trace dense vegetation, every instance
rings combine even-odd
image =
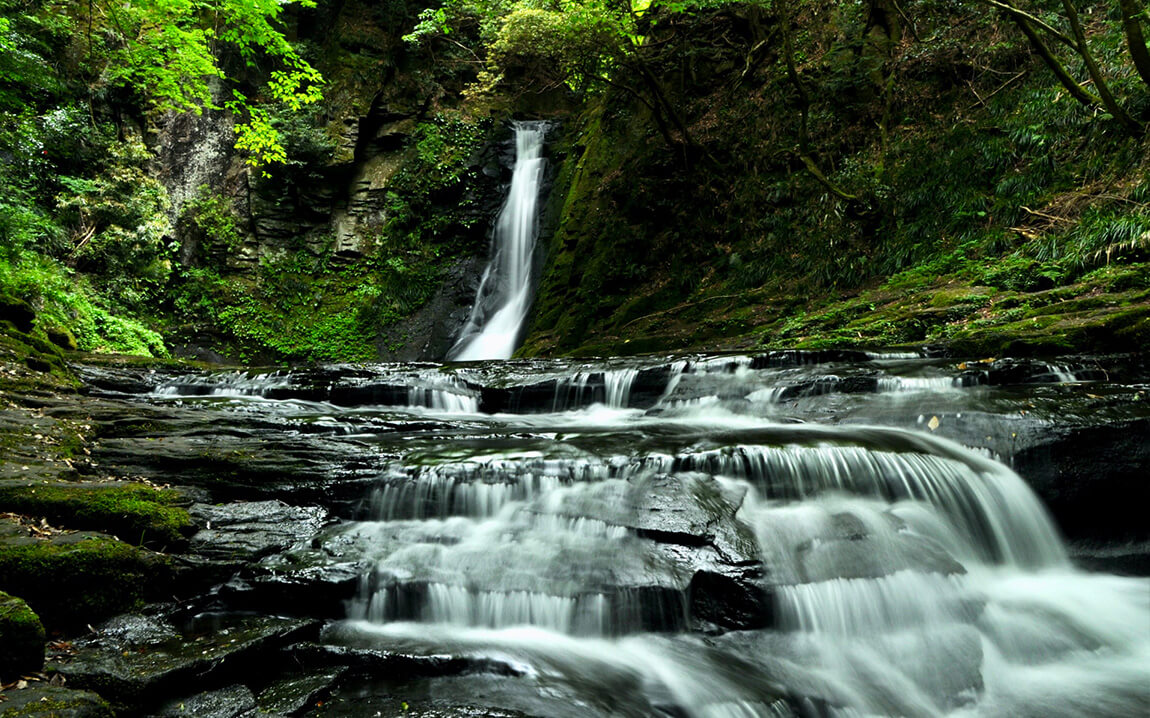
[[[391,355],[423,339],[409,320],[460,278],[461,262],[483,253],[498,174],[492,141],[506,131],[498,119],[523,114],[561,119],[553,150],[560,174],[550,202],[547,262],[526,352],[611,352],[699,346],[948,343],[975,351],[1030,347],[1043,351],[1118,345],[1146,334],[1150,227],[1145,131],[1150,109],[1145,9],[1138,0],[1001,2],[997,0],[669,2],[447,0],[427,8],[398,1],[375,5],[220,0],[195,4],[158,0],[92,4],[0,0],[0,293],[7,319],[32,312],[31,335],[66,348],[160,355],[195,344],[246,360],[360,360]],[[228,137],[223,159],[191,185],[174,180],[180,165],[196,166],[203,127]]]

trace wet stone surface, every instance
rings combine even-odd
[[[396,364],[221,372],[111,368],[83,368],[84,396],[42,403],[45,423],[91,425],[84,461],[42,465],[52,480],[139,481],[180,486],[198,530],[168,561],[174,579],[163,593],[179,602],[119,616],[50,655],[49,668],[75,688],[95,690],[123,714],[234,716],[270,715],[573,716],[821,715],[846,710],[878,715],[928,715],[958,708],[1012,714],[999,682],[982,675],[985,645],[1024,665],[1055,665],[1073,655],[1126,657],[1136,650],[1095,627],[1091,617],[1128,609],[1100,583],[1073,595],[1086,613],[1044,601],[1091,580],[1085,573],[1062,579],[1064,549],[1024,483],[994,461],[1008,463],[1038,492],[1084,566],[1145,574],[1150,535],[1139,509],[1148,502],[1150,374],[1141,360],[1106,357],[1053,361],[956,359],[827,351],[572,362],[540,360],[468,365]],[[1115,670],[1101,695],[1121,718],[1148,695],[1121,677]],[[4,542],[28,542],[27,525],[10,524]]]

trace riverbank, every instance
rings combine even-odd
[[[912,351],[926,346],[939,355],[1052,357],[1062,354],[1126,352],[1150,342],[1150,264],[1138,263],[1097,269],[1076,283],[1050,288],[1038,281],[1028,289],[980,285],[968,274],[913,271],[850,293],[832,292],[820,299],[776,295],[777,290],[749,290],[732,294],[705,291],[690,300],[639,316],[623,315],[596,328],[576,346],[560,340],[554,332],[536,330],[520,352],[527,356],[549,356],[558,351],[582,357],[668,351],[748,351],[782,349],[871,349],[880,347]],[[1024,281],[1023,270],[1005,270],[1012,284]]]

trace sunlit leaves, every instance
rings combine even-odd
[[[113,38],[106,49],[109,59],[101,77],[105,83],[130,87],[142,93],[154,111],[200,112],[204,109],[216,109],[212,83],[227,79],[218,61],[220,44],[234,48],[250,67],[273,66],[267,73],[266,94],[271,101],[294,111],[322,99],[323,77],[297,51],[281,31],[281,15],[286,6],[314,7],[314,0],[129,0],[125,2],[106,1],[101,4],[107,18],[106,36]],[[285,152],[266,109],[256,107],[247,97],[237,94],[223,105],[237,116],[237,148],[248,152],[248,163],[257,166],[286,160]]]

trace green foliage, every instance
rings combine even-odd
[[[482,147],[491,129],[491,121],[477,120],[458,115],[438,114],[428,122],[419,123],[414,129],[408,143],[409,158],[389,184],[386,222],[377,240],[380,251],[380,267],[391,272],[412,263],[412,259],[432,261],[439,255],[442,238],[455,226],[469,228],[482,218],[474,209],[470,196],[466,194],[467,184],[478,179],[472,167],[472,158]]]
[[[160,357],[169,355],[160,335],[136,320],[115,314],[105,306],[105,301],[89,282],[55,260],[28,251],[13,259],[0,259],[0,293],[24,299],[37,309],[37,322],[40,329],[61,327],[69,329],[75,336],[79,349],[84,351],[121,353]]]
[[[1143,205],[1132,211],[1124,207],[1090,208],[1065,236],[1065,257],[1077,268],[1094,267],[1105,264],[1129,262],[1150,257],[1150,209]]]
[[[508,74],[522,75],[530,82],[551,85],[565,84],[576,92],[588,92],[609,85],[633,81],[628,64],[639,57],[646,42],[644,34],[662,21],[726,6],[756,4],[726,0],[679,0],[668,2],[645,0],[618,2],[607,0],[447,0],[440,5],[422,11],[415,29],[403,39],[413,43],[427,42],[437,37],[451,37],[453,32],[463,39],[468,39],[464,29],[473,24],[479,25],[478,42],[471,52],[487,57],[488,65],[473,90],[489,93]]]
[[[231,204],[227,199],[216,194],[206,185],[201,185],[194,196],[183,205],[180,221],[193,235],[199,244],[201,252],[213,265],[221,265],[226,257],[235,253],[242,245],[244,234],[239,224],[239,220]]]
[[[260,280],[255,287],[241,293],[229,292],[215,307],[216,315],[223,326],[245,344],[270,350],[278,357],[313,360],[363,361],[374,357],[371,342],[376,328],[368,317],[371,284],[360,284],[371,279],[360,270],[351,268],[329,268],[327,255],[316,257],[303,250],[263,258],[261,262]]]
[[[159,298],[171,271],[171,255],[175,247],[167,240],[171,233],[167,215],[168,199],[162,184],[147,173],[146,163],[152,155],[139,140],[130,140],[111,147],[111,158],[104,171],[92,178],[60,177],[65,192],[57,198],[57,221],[69,229],[74,239],[70,256],[80,269],[100,275],[105,290],[117,302],[129,309],[139,309]]]

